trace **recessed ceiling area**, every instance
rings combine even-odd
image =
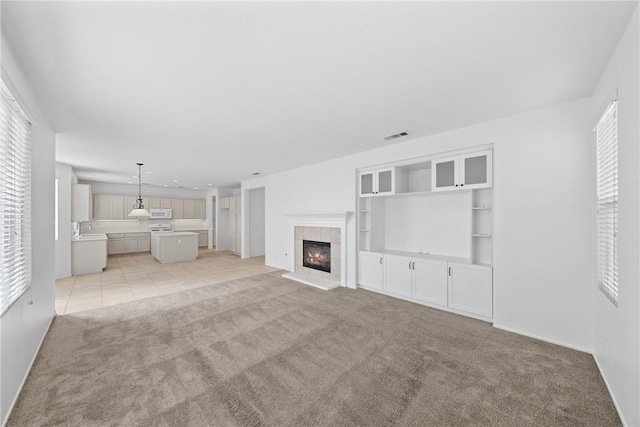
[[[32,2],[2,1],[2,35],[8,39],[48,119],[57,132],[56,161],[71,165],[81,180],[126,184],[137,171],[136,162],[144,163],[143,180],[148,185],[205,189],[238,185],[259,170],[262,176],[579,98],[589,97],[632,14],[637,2],[254,2]],[[405,130],[410,135],[388,142],[383,137]]]

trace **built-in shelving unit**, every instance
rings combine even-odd
[[[492,269],[493,201],[492,174],[492,151],[487,145],[475,150],[471,149],[428,158],[414,159],[358,170],[359,188],[357,227],[358,233],[358,282],[361,287],[412,301],[487,320],[493,317]]]

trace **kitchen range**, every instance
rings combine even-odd
[[[198,233],[190,232],[177,232],[172,230],[171,224],[163,223],[149,224],[148,228],[151,234],[151,253],[160,263],[167,263],[196,260],[198,254]]]

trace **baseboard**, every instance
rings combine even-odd
[[[523,332],[517,329],[507,327],[494,323],[493,325],[495,328],[514,333],[536,339],[542,341],[557,345],[575,350],[592,355],[592,350],[588,349],[582,347],[576,346],[562,342],[539,336]]]
[[[2,420],[1,426],[5,427],[15,406],[28,377],[32,369],[34,363],[38,355],[42,345],[48,333],[52,323],[55,317],[56,317],[54,312],[54,316],[52,316],[42,337],[26,372],[24,377],[12,402],[7,413],[6,419]]]
[[[615,408],[621,421],[623,426],[630,426],[625,420],[620,407],[613,393],[609,383],[602,369],[598,359],[594,353],[593,357],[597,367],[606,386]]]

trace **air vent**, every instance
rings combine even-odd
[[[403,137],[409,135],[409,133],[405,131],[401,132],[387,136],[382,139],[386,140],[391,140]]]
[[[254,176],[262,174],[259,172],[253,172],[255,173],[250,174]]]

